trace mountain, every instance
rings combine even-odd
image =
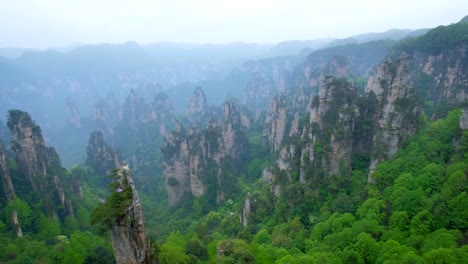
[[[24,53],[30,51],[34,50],[32,49],[21,48],[9,47],[3,47],[1,48],[0,49],[0,57],[2,57],[6,59],[15,59],[19,57]]]
[[[168,202],[178,216],[185,214],[188,219],[198,219],[198,225],[192,229],[196,233],[185,240],[188,246],[197,238],[202,246],[216,242],[218,260],[249,263],[284,263],[298,261],[313,263],[318,259],[332,263],[382,262],[392,259],[428,262],[453,256],[448,262],[458,263],[466,254],[466,221],[462,219],[467,210],[458,208],[466,201],[466,184],[466,103],[467,99],[466,28],[463,23],[434,28],[423,35],[398,42],[382,41],[354,44],[316,51],[286,70],[277,66],[287,60],[257,61],[251,64],[261,77],[272,81],[263,86],[258,82],[252,82],[252,98],[263,96],[265,104],[255,103],[245,104],[251,107],[257,107],[249,126],[242,133],[248,137],[238,150],[239,156],[249,158],[238,163],[234,160],[228,164],[216,161],[216,157],[224,158],[223,132],[217,133],[209,126],[201,134],[197,128],[188,130],[179,125],[165,140],[163,153]],[[172,233],[160,255],[165,258],[177,255],[169,250],[175,246],[172,241],[184,238]],[[446,244],[433,244],[441,234],[448,239]],[[394,250],[403,252],[397,256],[390,254]],[[265,150],[253,152],[260,144]],[[220,232],[228,237],[216,239]],[[197,258],[202,259],[204,254],[196,253]],[[230,163],[238,164],[231,170]],[[284,256],[278,253],[285,248]],[[204,177],[214,177],[207,182]],[[397,218],[405,224],[397,224]]]
[[[459,23],[467,23],[468,21],[468,16],[466,16],[460,20]]]
[[[394,30],[381,34],[358,35],[348,44],[312,50],[304,49],[298,54],[268,58],[254,57],[273,47],[246,44],[210,45],[161,43],[150,45],[135,44],[85,46],[63,53],[26,53],[16,60],[1,60],[9,69],[28,71],[14,63],[22,60],[45,65],[45,59],[61,64],[69,57],[88,63],[94,58],[106,60],[113,65],[106,69],[105,62],[98,62],[82,72],[65,76],[60,75],[78,65],[67,65],[68,69],[46,69],[37,75],[30,63],[31,79],[3,84],[2,108],[20,103],[43,114],[35,117],[48,121],[41,127],[23,110],[9,110],[7,132],[0,121],[0,138],[11,142],[0,146],[0,262],[87,263],[282,263],[463,263],[468,257],[467,208],[468,94],[467,23],[436,27],[421,35],[418,31]],[[74,158],[86,148],[80,164],[64,169],[58,154],[49,146],[53,142],[60,142],[60,148]]]
[[[235,102],[227,101],[219,111],[223,113],[221,120],[211,119],[207,123],[199,123],[188,131],[179,124],[176,125],[176,129],[165,137],[162,149],[164,161],[164,176],[167,182],[166,186],[169,199],[169,204],[173,206],[181,202],[183,198],[188,199],[192,196],[197,197],[205,195],[204,210],[213,206],[214,204],[224,202],[235,193],[235,172],[246,157],[241,155],[246,151],[246,143],[245,131],[250,123],[248,113],[243,112]]]
[[[322,38],[324,39],[304,40],[294,40],[281,42],[277,44],[268,50],[262,57],[274,57],[287,56],[296,55],[302,50],[306,48],[313,50],[321,49],[334,40],[334,38]]]
[[[385,32],[377,33],[368,33],[356,35],[351,36],[347,38],[334,40],[328,43],[328,47],[344,45],[356,43],[363,43],[371,41],[384,40],[391,40],[398,41],[410,37],[415,37],[423,35],[431,29],[419,29],[415,30],[405,29],[391,29]]]

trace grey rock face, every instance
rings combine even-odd
[[[35,180],[35,178],[45,178],[47,174],[46,167],[47,169],[47,154],[43,136],[42,133],[41,128],[34,123],[28,113],[17,110],[11,110],[9,116],[8,126],[10,129],[12,141],[12,149],[15,153],[18,164],[21,169],[22,173],[33,190],[43,189],[45,186],[38,184],[39,181]]]
[[[7,166],[6,159],[2,143],[0,141],[0,183],[2,187],[3,191],[4,198],[5,198],[7,202],[14,198],[15,194],[15,192],[11,179]]]
[[[125,210],[125,214],[121,217],[119,217],[109,230],[110,232],[113,249],[117,264],[132,264],[151,263],[150,256],[150,243],[149,238],[146,232],[146,228],[144,220],[143,209],[138,196],[138,193],[134,185],[128,165],[125,165],[117,171],[117,181],[121,184],[122,188],[131,188],[132,196],[132,200]]]
[[[467,108],[463,108],[462,110],[462,114],[460,118],[459,124],[460,128],[464,130],[468,129],[468,110]]]
[[[189,130],[184,129],[181,124],[177,124],[175,130],[167,135],[164,141],[164,145],[162,149],[164,158],[164,175],[166,179],[166,188],[168,193],[169,203],[172,206],[178,203],[182,198],[187,193],[197,197],[202,195],[206,192],[208,184],[212,181],[216,182],[215,187],[218,194],[218,202],[224,200],[225,196],[223,189],[227,188],[223,173],[223,167],[228,159],[230,163],[235,162],[241,157],[246,145],[246,139],[244,134],[245,126],[250,123],[248,116],[241,111],[236,103],[228,101],[218,111],[222,113],[222,120],[209,120],[206,128],[202,129],[195,127]]]

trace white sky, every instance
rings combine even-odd
[[[0,0],[0,47],[13,47],[43,48],[69,45],[76,42],[89,43],[136,41],[140,43],[147,43],[163,41],[179,42],[224,43],[236,41],[270,43],[296,39],[302,40],[329,37],[341,37],[370,32],[382,32],[392,28],[406,28],[415,29],[447,25],[458,21],[468,13],[468,0],[320,0],[161,0]]]

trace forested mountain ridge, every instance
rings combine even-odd
[[[289,75],[289,80],[283,81],[284,93],[273,99],[265,114],[259,114],[253,123],[263,127],[263,140],[269,146],[273,160],[263,171],[262,178],[253,185],[245,184],[243,177],[236,185],[244,191],[245,202],[238,200],[237,209],[240,221],[222,210],[204,217],[199,224],[211,230],[215,215],[219,221],[213,236],[236,237],[241,240],[218,240],[218,261],[256,263],[320,263],[381,263],[389,260],[395,250],[402,253],[394,261],[428,262],[443,259],[449,263],[458,263],[466,253],[466,220],[455,224],[448,220],[428,220],[428,215],[442,209],[447,217],[459,219],[467,210],[453,209],[465,201],[466,187],[447,196],[442,195],[442,188],[450,176],[452,166],[464,164],[463,135],[465,112],[460,120],[461,111],[452,111],[444,121],[438,119],[447,115],[449,110],[464,106],[468,87],[466,49],[468,42],[464,37],[468,29],[464,23],[434,29],[420,37],[406,40],[394,46],[378,65],[366,75],[372,64],[363,68],[360,75],[350,73],[357,68],[348,57],[331,56],[326,67],[302,65],[296,66],[295,70],[306,74]],[[428,173],[438,178],[437,186],[411,185],[397,192],[393,184],[407,177],[422,181],[428,177],[426,172],[436,168],[440,169]],[[197,234],[187,236],[212,244],[198,225],[193,231]],[[268,157],[242,164],[246,170],[238,173],[243,175],[249,167],[268,163]],[[403,216],[406,223],[397,236],[392,223]],[[447,237],[446,244],[428,246],[439,234]],[[359,252],[360,243],[371,238],[374,245]],[[431,221],[423,230],[412,230],[421,222]],[[412,207],[397,199],[413,199]],[[358,87],[359,77],[367,79],[367,84]],[[461,182],[466,182],[466,170],[462,169]],[[276,250],[285,249],[293,250],[283,255]],[[202,204],[194,200],[194,212]],[[184,239],[178,234],[173,234],[173,239]],[[254,242],[261,235],[264,242]],[[373,218],[373,211],[382,218]],[[436,121],[431,125],[427,118]],[[335,220],[340,227],[335,228]]]
[[[47,148],[39,126],[23,111],[11,110],[8,125],[12,142],[0,150],[0,179],[3,202],[0,207],[0,262],[12,263],[223,263],[463,263],[468,257],[467,187],[468,111],[466,104],[468,89],[466,49],[468,45],[466,22],[436,28],[419,37],[398,42],[380,41],[349,45],[316,51],[306,57],[288,57],[247,62],[234,76],[247,76],[247,94],[241,101],[231,97],[221,106],[212,106],[202,87],[196,88],[183,116],[174,113],[169,97],[158,86],[128,90],[122,103],[112,94],[94,106],[93,119],[83,119],[72,98],[68,101],[71,127],[86,126],[98,130],[82,137],[89,138],[85,164],[65,170],[53,148]],[[98,236],[106,231],[112,237]],[[109,249],[112,241],[114,257]]]

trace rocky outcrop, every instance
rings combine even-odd
[[[468,129],[468,108],[463,108],[462,110],[462,114],[460,118],[459,125],[461,129],[466,130]]]
[[[8,128],[0,119],[0,141],[7,146],[6,149],[9,146],[10,142],[10,136]]]
[[[71,199],[65,195],[69,189],[65,190],[63,183],[66,170],[62,167],[60,159],[54,148],[46,147],[43,139],[41,128],[33,122],[29,114],[19,110],[9,110],[8,126],[11,134],[11,147],[14,152],[17,163],[22,175],[35,196],[44,202],[44,208],[47,214],[54,218],[64,217],[68,215],[73,216],[74,214]]]
[[[240,223],[245,227],[249,226],[248,225],[248,218],[251,211],[252,210],[251,205],[251,198],[250,193],[248,193],[245,200],[244,205],[244,207],[240,215]]]
[[[123,111],[122,118],[118,123],[118,128],[115,136],[112,142],[114,147],[119,149],[123,159],[127,160],[131,165],[136,176],[134,179],[138,186],[146,187],[150,188],[152,182],[154,182],[157,172],[160,168],[155,160],[162,155],[160,151],[164,137],[174,128],[175,118],[169,98],[167,95],[161,92],[155,95],[152,101],[148,103],[134,90],[132,90],[126,100]]]
[[[144,219],[143,210],[138,194],[133,182],[128,164],[127,164],[116,171],[116,180],[120,187],[114,192],[120,192],[119,195],[125,195],[129,192],[131,194],[129,198],[131,199],[123,210],[123,215],[117,217],[110,227],[110,235],[114,253],[117,264],[132,264],[151,263],[150,239],[147,233]]]
[[[68,109],[68,123],[72,125],[77,128],[80,128],[81,126],[81,116],[75,101],[71,98],[69,96],[66,100],[67,105]]]
[[[244,124],[250,124],[246,121],[248,115],[242,112],[237,104],[231,101],[227,101],[220,110],[223,114],[222,120],[210,120],[206,128],[202,129],[195,127],[189,130],[184,129],[181,124],[177,124],[175,130],[166,136],[162,150],[164,159],[164,175],[166,179],[166,187],[169,199],[169,204],[172,206],[180,202],[185,195],[192,195],[196,197],[203,195],[208,192],[214,194],[215,202],[225,201],[227,195],[231,195],[233,190],[232,181],[233,176],[230,172],[237,163],[241,161],[245,151],[246,145],[245,128]]]
[[[8,170],[5,153],[2,142],[0,140],[0,183],[2,187],[3,193],[3,194],[1,198],[5,200],[5,201],[9,201],[13,199],[15,196],[15,192],[11,178]]]
[[[309,99],[318,93],[319,88],[327,76],[331,75],[337,78],[367,78],[369,71],[376,65],[386,56],[388,48],[392,46],[394,42],[388,41],[376,41],[368,43],[347,45],[318,50],[307,55],[307,57],[296,56],[292,56],[269,59],[246,63],[243,67],[244,71],[252,73],[252,75],[246,86],[246,92],[242,102],[250,107],[255,111],[262,110],[268,105],[275,96],[282,95],[287,95],[288,98],[293,98],[291,106],[297,111],[304,112],[304,108],[308,106]]]
[[[205,94],[202,88],[200,87],[196,87],[190,99],[190,103],[187,107],[187,109],[186,113],[190,124],[194,125],[199,124],[203,126],[204,126],[209,119],[208,112],[208,106]]]
[[[289,121],[290,123],[289,116],[290,112],[287,104],[286,97],[282,96],[279,96],[274,98],[270,105],[268,107],[266,113],[266,120],[265,118],[266,128],[264,134],[268,144],[271,148],[272,153],[278,150],[280,145],[283,143],[284,138],[287,134],[287,126]]]
[[[406,54],[401,54],[394,60],[387,59],[383,62],[370,77],[365,91],[376,96],[378,103],[374,124],[376,126],[375,133],[373,137],[373,152],[370,167],[369,178],[369,182],[372,182],[372,174],[379,162],[383,160],[392,159],[396,152],[406,139],[415,133],[418,125],[417,121],[420,111],[417,105],[415,91],[409,84],[409,75],[410,57]]]
[[[180,123],[177,123],[175,129],[165,137],[163,149],[162,148],[164,159],[164,173],[166,180],[166,187],[168,194],[169,205],[173,206],[181,200],[185,192],[189,191],[196,196],[200,195],[204,192],[202,184],[196,175],[192,178],[190,176],[190,163],[193,163],[192,167],[198,168],[198,164],[199,160],[195,158],[191,159],[189,156],[189,150],[187,138],[187,131],[182,127]]]
[[[22,237],[23,235],[23,234],[22,230],[21,225],[18,219],[18,215],[16,210],[15,209],[12,213],[12,224],[14,228],[16,236],[17,237]]]
[[[38,190],[45,191],[44,179],[47,175],[47,156],[45,144],[42,134],[41,128],[34,123],[28,113],[18,110],[10,110],[9,113],[8,126],[10,130],[11,136],[12,149],[15,153],[17,162],[30,187],[34,191]]]
[[[289,75],[292,71],[294,65],[301,59],[298,57],[291,56],[287,57],[284,57],[272,59],[267,59],[256,61],[250,61],[245,63],[242,67],[236,70],[244,73],[242,74],[250,74],[250,78],[245,87],[245,92],[242,103],[254,111],[260,111],[264,109],[274,97],[285,92],[288,87],[287,86]]]
[[[166,94],[162,93],[158,93],[154,98],[153,102],[151,104],[147,109],[145,116],[142,117],[141,121],[144,125],[153,123],[159,126],[159,135],[162,139],[173,127],[175,122],[175,119],[170,100]]]
[[[312,103],[309,122],[311,127],[307,136],[310,143],[310,148],[308,152],[302,153],[301,162],[303,164],[310,162],[322,170],[325,175],[335,175],[340,173],[343,175],[349,175],[351,168],[351,160],[354,125],[357,110],[356,105],[357,93],[350,83],[343,79],[330,78],[320,89],[319,94]],[[305,174],[301,171],[301,175]]]
[[[86,159],[85,164],[95,169],[96,172],[101,175],[108,175],[113,169],[119,165],[119,160],[118,153],[114,151],[112,147],[107,144],[101,131],[95,131],[90,134],[90,136],[87,148],[87,155]]]
[[[468,48],[465,44],[436,53],[414,52],[410,54],[409,79],[408,84],[415,88],[418,98],[424,102],[430,102],[434,106],[447,103],[456,104],[460,103],[468,99]]]
[[[128,124],[130,128],[135,129],[136,129],[139,124],[141,123],[141,117],[145,115],[145,108],[146,104],[143,98],[138,95],[135,90],[132,89],[129,94],[125,101],[123,113],[122,120]]]
[[[277,179],[279,175],[288,182],[298,182],[302,184],[335,175],[349,176],[351,171],[351,161],[354,154],[354,138],[355,124],[360,114],[357,103],[358,98],[356,89],[347,80],[333,77],[327,77],[320,87],[318,94],[311,99],[306,114],[294,113],[293,103],[283,101],[281,108],[269,108],[275,115],[267,114],[267,120],[276,120],[266,127],[267,133],[271,130],[276,137],[266,137],[274,149],[275,164],[274,168],[266,168],[263,173],[264,182],[270,184],[273,193],[278,196],[281,189]],[[275,99],[271,105],[276,105]],[[277,119],[269,118],[270,115]]]
[[[114,130],[111,124],[110,118],[107,110],[104,104],[103,103],[99,103],[95,105],[94,110],[94,114],[95,126],[97,130],[101,131],[101,132],[107,140],[108,139],[112,138],[114,134]]]
[[[103,134],[105,139],[110,142],[114,140],[115,134],[116,133],[115,128],[120,120],[122,119],[122,107],[113,94],[109,94],[106,98],[97,102],[94,106],[93,117],[95,125],[95,130],[101,131]]]

